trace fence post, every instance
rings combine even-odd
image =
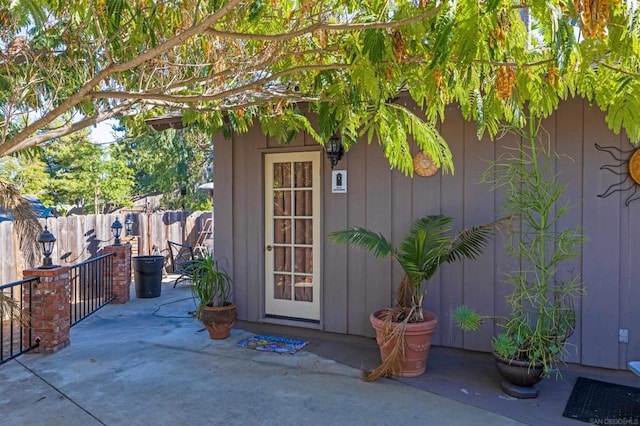
[[[34,283],[30,294],[26,285],[23,294],[24,306],[31,306],[31,317],[32,335],[34,339],[40,339],[39,347],[31,352],[52,353],[64,348],[70,344],[70,279],[69,266],[60,266],[49,269],[31,269],[22,271],[24,278],[39,277],[39,283]]]
[[[114,298],[111,303],[118,304],[127,303],[130,299],[131,269],[131,257],[132,247],[130,243],[117,246],[113,245],[104,247],[104,253],[115,253],[111,270],[107,270],[107,276],[112,278]]]

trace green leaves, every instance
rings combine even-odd
[[[259,18],[266,9],[266,2],[263,0],[253,0],[249,7],[250,12],[249,15],[249,19],[250,21],[254,21]]]
[[[395,247],[382,235],[361,227],[352,227],[354,228],[329,233],[329,239],[338,244],[350,244],[360,248],[364,248],[372,253],[375,257],[382,258],[387,256],[390,254],[395,252]]]
[[[383,149],[384,154],[392,168],[396,168],[407,175],[413,175],[413,159],[409,142],[411,135],[419,148],[430,156],[436,165],[442,167],[443,171],[453,173],[453,162],[451,153],[445,141],[433,125],[422,120],[415,114],[407,108],[396,103],[383,103],[373,113],[368,125],[365,129],[367,133],[368,143],[372,142],[374,135]]]
[[[121,26],[123,10],[125,7],[125,0],[106,0],[106,7],[107,15],[106,13],[107,25],[107,35],[111,41],[112,48],[116,51],[120,50],[120,38],[117,36]]]
[[[397,248],[382,235],[361,227],[356,227],[330,233],[329,238],[334,242],[340,244],[350,244],[367,250],[379,259],[391,255],[396,259],[409,279],[416,300],[418,300],[420,289],[423,283],[430,280],[444,262],[451,262],[465,258],[473,259],[487,242],[492,232],[488,230],[495,226],[493,224],[472,228],[454,236],[451,227],[452,217],[440,215],[432,215],[417,219],[409,229]]]
[[[610,99],[606,119],[609,126],[616,134],[619,134],[623,128],[627,129],[627,134],[632,143],[640,141],[640,126],[633,125],[640,119],[640,99],[637,95],[640,88],[636,77],[628,76],[623,76],[616,81],[614,94]]]
[[[258,115],[245,114],[251,107],[260,112],[264,132],[286,142],[298,132],[311,130],[308,121],[286,111],[290,105],[303,103],[319,116],[319,127],[310,135],[320,142],[338,131],[349,145],[363,138],[380,143],[391,166],[411,175],[410,154],[417,148],[428,153],[445,167],[452,168],[446,144],[435,129],[447,106],[458,103],[465,119],[475,121],[478,137],[496,138],[501,125],[526,126],[525,109],[536,118],[549,116],[569,94],[583,96],[607,112],[609,126],[616,132],[626,131],[635,141],[640,137],[640,123],[636,115],[640,86],[634,83],[640,73],[640,19],[637,10],[613,4],[605,38],[590,38],[576,32],[578,13],[570,2],[534,0],[524,9],[500,0],[404,3],[343,1],[307,2],[281,0],[275,9],[268,0],[253,0],[235,5],[221,0],[168,2],[111,0],[39,2],[26,0],[9,2],[0,15],[0,46],[4,46],[0,67],[0,109],[7,113],[0,124],[0,156],[54,138],[50,125],[55,119],[88,117],[103,120],[120,114],[135,129],[144,117],[177,109],[200,118],[187,120],[208,131],[244,132]],[[424,115],[388,105],[404,91],[423,109]],[[520,11],[531,18],[525,26]],[[41,117],[34,128],[28,126]]]
[[[370,61],[375,64],[381,62],[385,57],[385,36],[382,30],[376,29],[368,29],[364,31],[363,46],[363,53],[368,56]]]
[[[433,49],[431,66],[443,65],[447,63],[450,59],[449,55],[452,41],[454,37],[455,11],[453,8],[446,8],[439,14],[433,30]]]
[[[476,311],[464,305],[462,305],[454,309],[452,316],[453,321],[457,327],[464,331],[477,331],[482,324],[483,317],[479,315]]]

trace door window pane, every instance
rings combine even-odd
[[[295,275],[295,300],[298,301],[313,302],[313,281],[312,277],[308,276],[301,276]]]
[[[274,226],[273,235],[275,244],[290,244],[292,240],[291,237],[291,223],[292,223],[290,219],[274,219]]]
[[[285,163],[276,163],[273,165],[274,169],[273,184],[274,189],[287,188],[291,188],[291,163],[287,162]]]
[[[296,247],[295,250],[295,272],[308,273],[310,274],[313,273],[313,248],[304,248]]]
[[[274,271],[281,272],[291,272],[291,247],[274,247]]]
[[[312,162],[296,162],[294,165],[295,187],[298,188],[312,188]]]
[[[295,244],[303,244],[307,245],[313,244],[313,223],[312,219],[295,219]]]
[[[273,211],[275,216],[289,216],[291,213],[291,191],[275,191],[273,196],[274,200],[274,206]]]
[[[291,300],[292,289],[291,280],[291,275],[286,275],[274,274],[274,299],[280,299]]]
[[[313,198],[312,192],[308,190],[295,190],[295,216],[312,216],[313,212],[313,206],[312,202]]]

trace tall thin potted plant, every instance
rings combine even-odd
[[[577,256],[585,239],[579,226],[563,227],[560,221],[570,210],[570,205],[561,202],[567,186],[554,170],[554,160],[558,157],[541,139],[541,123],[531,118],[527,129],[509,129],[521,137],[516,149],[495,161],[485,174],[485,180],[490,180],[496,188],[504,188],[506,195],[503,207],[507,213],[520,220],[506,232],[505,252],[518,261],[518,268],[506,274],[506,282],[512,286],[512,292],[505,298],[511,312],[505,317],[484,316],[465,306],[455,309],[453,319],[462,330],[477,330],[485,319],[496,320],[503,331],[493,338],[492,344],[498,370],[505,379],[501,386],[508,395],[523,398],[537,397],[538,392],[533,386],[542,378],[558,370],[558,364],[567,353],[568,340],[574,330],[576,319],[574,300],[583,292],[580,276],[562,268],[564,262]]]

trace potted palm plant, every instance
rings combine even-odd
[[[415,221],[397,248],[384,237],[370,230],[358,227],[330,233],[329,237],[334,243],[349,244],[366,249],[379,258],[390,256],[396,260],[404,271],[404,276],[396,292],[396,306],[373,312],[369,317],[375,331],[381,354],[382,364],[371,372],[365,372],[364,377],[365,381],[371,381],[383,376],[390,377],[402,376],[411,377],[424,373],[432,336],[436,330],[438,319],[435,313],[423,310],[424,284],[431,279],[443,263],[451,263],[465,258],[472,259],[479,255],[491,236],[495,227],[495,223],[471,228],[456,234],[452,234],[451,217],[440,215],[433,215],[420,218]]]
[[[236,305],[230,302],[232,280],[226,271],[222,268],[212,254],[208,253],[202,257],[195,259],[187,266],[192,282],[192,293],[197,302],[194,316],[204,324],[209,333],[211,339],[226,339],[229,335],[237,317]]]
[[[534,398],[539,394],[534,385],[554,371],[559,374],[558,366],[567,352],[567,341],[573,332],[576,320],[573,300],[583,292],[580,277],[562,268],[563,262],[579,255],[579,250],[585,239],[579,227],[562,227],[560,220],[569,210],[568,205],[559,205],[566,187],[555,171],[557,156],[538,140],[540,126],[533,125],[522,131],[513,129],[521,138],[518,148],[495,161],[485,174],[497,188],[503,188],[506,192],[504,210],[518,219],[518,223],[506,231],[505,252],[518,261],[519,267],[506,275],[506,281],[514,290],[505,298],[511,313],[505,317],[484,316],[465,306],[458,307],[453,314],[454,322],[464,331],[477,330],[484,320],[496,320],[502,331],[491,340],[498,371],[503,376],[502,389],[509,395],[520,398]]]

